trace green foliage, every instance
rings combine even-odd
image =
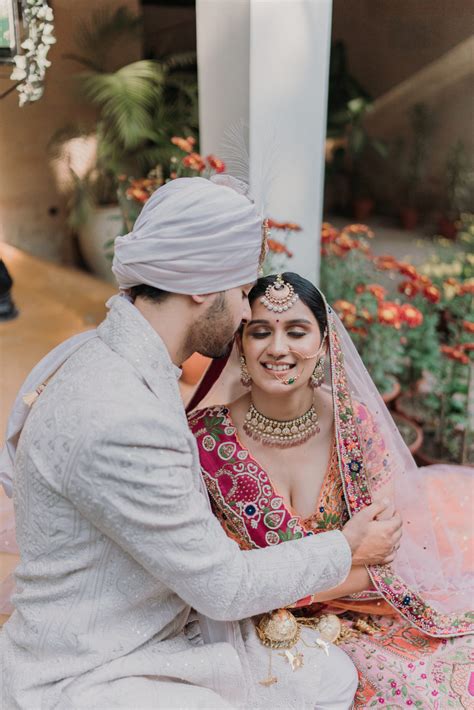
[[[70,175],[73,194],[70,199],[70,224],[75,227],[82,224],[93,204],[115,203],[118,179],[121,173],[138,177],[145,175],[156,165],[168,166],[174,150],[169,139],[175,134],[194,135],[198,129],[197,84],[194,53],[181,53],[157,61],[141,60],[124,65],[120,58],[120,47],[123,43],[136,40],[141,31],[141,19],[124,7],[98,9],[89,22],[80,24],[77,35],[78,53],[67,55],[84,69],[76,75],[79,89],[86,102],[96,109],[98,116],[94,126],[75,126],[75,137],[95,134],[97,141],[97,161],[93,169],[82,175]],[[57,155],[61,136],[53,136],[51,153]]]

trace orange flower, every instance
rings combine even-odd
[[[401,328],[400,314],[400,310],[398,305],[393,302],[385,301],[379,303],[378,312],[378,319],[381,324],[391,326],[397,329]]]
[[[321,235],[321,240],[323,244],[333,242],[337,237],[339,233],[337,229],[336,229],[329,223],[326,222],[322,224]]]
[[[374,233],[367,225],[361,224],[352,224],[346,226],[342,231],[357,235],[363,235],[369,238],[374,238]]]
[[[474,322],[465,320],[463,320],[462,324],[465,331],[469,333],[474,333]]]
[[[393,256],[389,255],[383,255],[375,258],[375,264],[379,269],[384,270],[389,270],[398,268],[398,262]]]
[[[419,286],[415,282],[409,281],[402,281],[398,287],[398,291],[403,294],[410,298],[416,296],[419,291]]]
[[[190,137],[184,138],[175,136],[171,138],[171,142],[184,152],[191,153],[196,142],[194,138]]]
[[[462,285],[459,292],[462,295],[469,294],[473,295],[474,293],[474,283],[467,283],[463,285]]]
[[[364,337],[368,335],[368,331],[366,328],[353,326],[349,326],[348,329],[351,332],[360,335]]]
[[[145,190],[133,187],[131,187],[126,190],[126,196],[131,199],[133,199],[139,202],[144,203],[149,199],[150,193]]]
[[[360,312],[361,317],[365,319],[367,322],[371,323],[373,320],[373,318],[369,310],[365,308],[362,308]]]
[[[301,231],[301,227],[295,223],[287,222],[279,222],[273,219],[269,218],[268,221],[268,228],[273,229],[287,231]]]
[[[356,314],[356,306],[352,303],[346,300],[340,299],[334,303],[334,308],[339,314],[339,315],[347,313],[354,315]]]
[[[215,156],[211,154],[206,157],[206,161],[211,169],[215,170],[216,173],[220,173],[224,172],[226,167],[224,162]]]
[[[191,153],[183,158],[182,161],[183,166],[189,168],[198,172],[201,172],[206,168],[204,160],[200,154],[193,152],[195,153]]]
[[[401,320],[407,324],[411,328],[419,327],[423,321],[423,315],[419,309],[410,304],[404,304],[399,307],[399,312]]]
[[[424,275],[418,275],[417,279],[419,283],[425,286],[433,285],[432,284],[432,283],[428,276]]]
[[[438,303],[440,299],[441,295],[439,289],[433,285],[429,285],[424,288],[423,293],[427,300],[433,303]]]
[[[358,241],[351,238],[348,234],[343,232],[337,237],[336,241],[337,245],[345,251],[349,251],[358,247],[359,243]]]
[[[371,293],[378,301],[383,300],[387,293],[385,288],[378,284],[358,284],[355,289],[356,293],[360,294],[366,292]]]
[[[469,364],[469,358],[463,351],[463,345],[454,347],[442,345],[440,349],[443,354],[450,359],[458,362],[462,364]]]
[[[419,276],[414,266],[406,262],[398,262],[398,269],[400,273],[414,279],[418,278]]]
[[[474,350],[474,342],[470,342],[472,343],[465,343],[461,346],[463,351],[466,352],[473,352]]]
[[[269,238],[267,241],[268,248],[271,252],[279,254],[285,254],[291,258],[293,254],[284,244],[276,240]]]

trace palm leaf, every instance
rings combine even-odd
[[[101,109],[101,113],[112,131],[116,134],[125,149],[130,149],[137,146],[149,137],[152,127],[151,110],[161,95],[164,81],[164,70],[158,63],[146,60],[142,60],[128,65],[111,74],[82,73],[81,78],[83,91],[89,100]]]

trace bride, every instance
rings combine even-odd
[[[379,498],[389,499],[404,518],[404,534],[392,564],[367,568],[353,566],[347,580],[337,588],[296,601],[292,608],[255,620],[257,636],[266,644],[265,630],[269,625],[296,620],[297,626],[314,627],[328,640],[337,642],[349,654],[359,671],[359,686],[355,707],[474,708],[474,675],[471,671],[473,616],[469,611],[472,604],[472,508],[467,496],[472,490],[472,469],[445,465],[418,470],[344,327],[313,284],[293,273],[260,278],[250,294],[251,320],[244,324],[238,342],[241,384],[237,393],[232,357],[199,409],[189,414],[189,422],[198,444],[202,470],[214,511],[227,533],[245,550],[279,544],[291,539],[342,527],[351,515]],[[218,393],[232,390],[240,396],[229,404],[209,405],[222,400]],[[296,643],[287,652],[290,660],[300,657]]]

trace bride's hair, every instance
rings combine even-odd
[[[283,280],[291,285],[301,300],[312,312],[318,323],[321,335],[322,337],[327,327],[327,321],[325,305],[320,292],[311,282],[299,275],[293,272],[286,272],[282,274]],[[275,281],[277,275],[270,275],[259,278],[255,285],[251,290],[249,294],[249,302],[251,306],[255,300],[263,296],[267,287]]]

